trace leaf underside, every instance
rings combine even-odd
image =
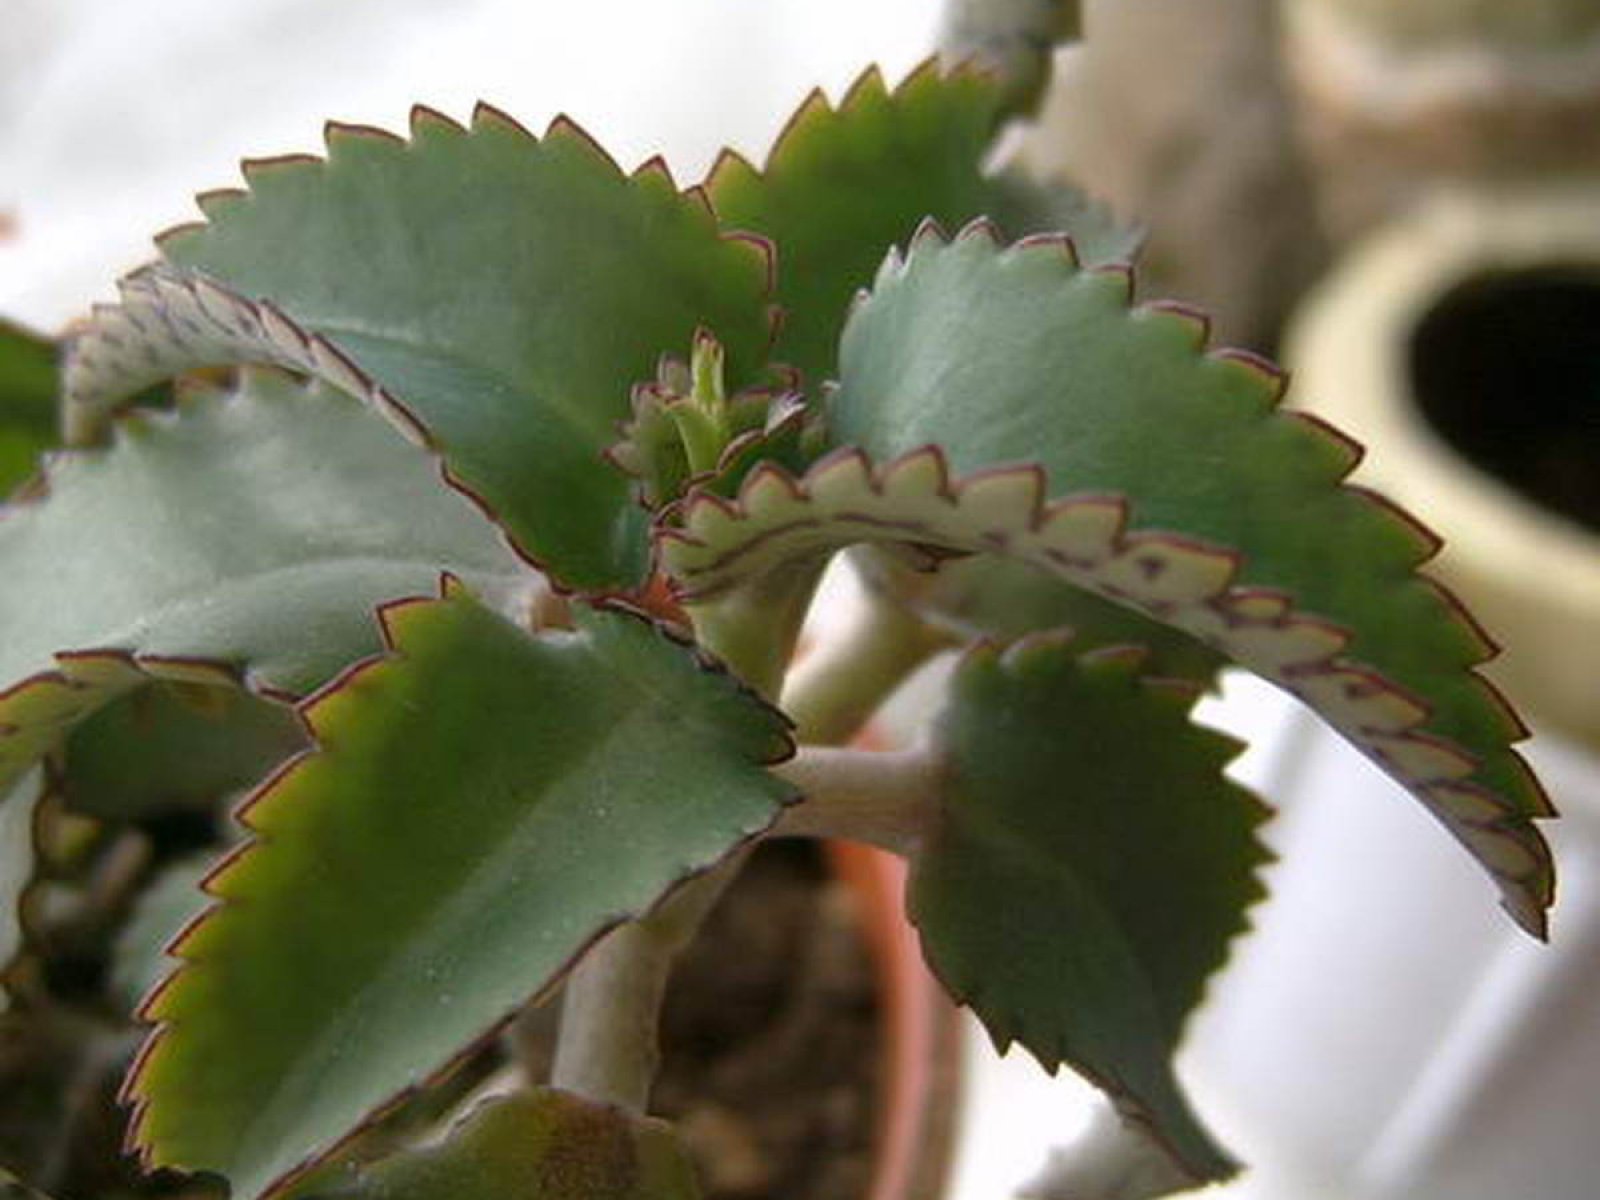
[[[861,543],[992,554],[1020,561],[1185,632],[1305,701],[1423,802],[1495,877],[1510,915],[1541,937],[1553,887],[1549,851],[1533,822],[1551,809],[1512,743],[1526,732],[1501,698],[1473,671],[1494,649],[1443,589],[1416,571],[1437,545],[1419,526],[1366,492],[1340,485],[1359,456],[1352,446],[1320,425],[1277,411],[1282,378],[1254,358],[1233,352],[1203,353],[1205,324],[1186,312],[1161,305],[1130,310],[1127,272],[1080,269],[1065,246],[1042,239],[1003,248],[989,228],[974,224],[952,243],[926,227],[906,256],[892,255],[844,334],[841,382],[827,417],[837,450],[797,479],[774,469],[751,473],[734,501],[693,493],[661,533],[664,561],[690,599],[716,593],[788,559]]]
[[[700,1193],[688,1155],[670,1125],[654,1119],[638,1117],[552,1089],[498,1097],[475,1108],[436,1146],[401,1153],[362,1169],[355,1183],[316,1193],[323,1200],[696,1200]]]
[[[1222,776],[1238,744],[1188,722],[1196,687],[1147,680],[1137,651],[1098,651],[1080,659],[1061,637],[1034,637],[1000,650],[982,643],[957,668],[937,740],[949,769],[931,833],[912,863],[909,906],[930,963],[956,997],[971,1005],[999,1045],[1021,1041],[1052,1071],[1064,1061],[1107,1089],[1125,1117],[1148,1129],[1184,1171],[1197,1180],[1222,1179],[1236,1168],[1193,1116],[1168,1065],[1187,1015],[1200,999],[1206,978],[1224,961],[1228,941],[1246,927],[1245,909],[1264,894],[1253,872],[1268,858],[1254,836],[1267,811],[1254,797]]]
[[[304,732],[290,707],[234,688],[154,680],[96,711],[72,731],[59,757],[55,784],[63,799],[76,810],[106,819],[132,819],[178,809],[210,810],[220,798],[255,784],[275,765],[304,747]]]
[[[1081,251],[1096,262],[1121,257],[1132,249],[1130,239],[1102,212],[1065,189],[1041,189],[1016,179],[985,174],[982,168],[1002,112],[1003,88],[996,78],[968,69],[945,73],[931,61],[890,91],[876,68],[863,73],[836,109],[819,90],[812,93],[792,118],[760,170],[736,154],[724,152],[705,185],[719,220],[727,227],[753,231],[771,240],[778,250],[777,296],[785,311],[775,356],[799,368],[814,387],[837,373],[838,339],[852,295],[870,282],[886,248],[905,242],[922,218],[931,216],[953,227],[984,214],[1015,235],[1058,229],[1081,238]]]
[[[243,1198],[270,1190],[400,1093],[432,1076],[529,998],[550,986],[594,939],[769,825],[790,792],[763,768],[791,751],[783,720],[728,676],[638,616],[580,608],[577,633],[526,634],[455,589],[442,600],[391,604],[381,614],[391,653],[343,676],[302,708],[320,750],[297,761],[259,792],[241,816],[255,836],[207,885],[220,902],[170,949],[185,964],[148,1003],[144,1016],[159,1023],[128,1085],[136,1106],[135,1137],[150,1163],[220,1170]]]
[[[0,780],[12,780],[101,706],[155,679],[202,688],[245,685],[268,694],[300,696],[382,645],[371,614],[376,603],[433,587],[444,568],[488,591],[520,587],[530,576],[485,520],[439,481],[426,457],[364,411],[359,402],[323,385],[305,389],[279,376],[255,375],[233,395],[205,394],[166,414],[132,414],[118,422],[111,447],[61,455],[46,472],[47,493],[9,510],[0,526],[0,628]]]
[[[122,308],[101,310],[66,365],[68,407],[91,414],[113,405],[142,380],[198,365],[255,360],[295,366],[360,393],[439,452],[452,481],[493,512],[519,549],[566,584],[591,590],[637,585],[647,558],[643,522],[624,477],[597,464],[628,411],[629,387],[650,375],[659,353],[688,346],[697,327],[709,326],[727,349],[731,375],[740,380],[758,367],[770,340],[769,255],[754,242],[722,237],[702,203],[679,192],[658,161],[627,177],[579,129],[560,119],[539,140],[493,109],[479,107],[469,131],[426,109],[414,111],[409,143],[369,129],[329,126],[327,161],[298,157],[246,163],[247,192],[216,192],[200,198],[207,223],[174,230],[160,241],[168,266],[129,279]]]
[[[116,940],[108,982],[113,997],[130,1012],[136,1009],[144,996],[169,973],[172,965],[164,950],[175,935],[203,912],[210,902],[200,886],[215,864],[215,854],[203,852],[178,859],[165,867],[141,892]]]
[[[910,562],[894,547],[861,546],[852,557],[867,583],[916,611],[926,620],[963,638],[990,637],[1008,640],[1043,630],[1070,630],[1079,653],[1095,647],[1139,646],[1147,653],[1146,670],[1149,675],[1194,681],[1212,687],[1227,658],[1199,641],[1156,620],[1070,584],[1031,565],[994,553],[981,553],[942,562],[935,567],[913,555]]]

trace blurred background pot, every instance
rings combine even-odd
[[[1420,188],[1442,182],[1502,181],[1600,172],[1600,7],[1587,0],[1286,0],[1283,11],[1286,63],[1325,226],[1338,242],[1362,233],[1407,205]]]
[[[1197,1030],[1192,1058],[1201,1091],[1246,1156],[1296,1163],[1354,1198],[1434,1196],[1444,1200],[1590,1200],[1600,1168],[1594,1125],[1600,1087],[1600,787],[1600,192],[1575,189],[1531,195],[1441,196],[1359,248],[1309,301],[1289,338],[1301,402],[1364,442],[1369,454],[1356,478],[1427,512],[1448,547],[1429,570],[1455,589],[1508,650],[1486,671],[1536,726],[1527,750],[1565,819],[1547,827],[1556,851],[1560,887],[1550,947],[1537,947],[1505,924],[1469,863],[1381,778],[1305,717],[1269,788],[1283,803],[1273,893]]]
[[[1324,287],[1303,312],[1289,350],[1303,402],[1369,447],[1364,477],[1403,505],[1430,513],[1447,544],[1433,569],[1462,594],[1505,650],[1487,671],[1536,722],[1600,747],[1600,188],[1530,194],[1444,196],[1373,241]]]
[[[1057,51],[1054,77],[1034,125],[1018,135],[1017,157],[1035,175],[1072,181],[1149,234],[1138,272],[1141,296],[1179,299],[1207,310],[1217,342],[1271,351],[1285,310],[1326,263],[1282,76],[1278,0],[1082,0],[1083,41]]]

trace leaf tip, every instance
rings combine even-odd
[[[473,130],[496,131],[531,142],[537,140],[530,130],[500,108],[480,99],[475,104],[470,116],[470,125]]]
[[[465,134],[466,129],[452,118],[438,110],[426,105],[418,103],[412,106],[408,115],[408,127],[413,140],[433,134],[457,136]]]
[[[569,145],[579,150],[594,163],[601,166],[609,173],[622,177],[622,168],[600,142],[568,114],[560,113],[550,121],[544,133],[543,142]]]

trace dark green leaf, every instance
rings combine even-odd
[[[150,1004],[147,1016],[160,1022],[131,1087],[139,1106],[137,1137],[152,1162],[222,1171],[245,1200],[317,1156],[394,1095],[437,1071],[532,995],[550,986],[607,927],[646,910],[670,888],[770,824],[788,791],[761,767],[790,750],[782,720],[740,685],[638,617],[580,609],[578,632],[530,636],[458,593],[440,601],[404,603],[384,610],[391,655],[345,675],[303,710],[321,750],[299,761],[261,792],[244,817],[257,838],[207,885],[223,901],[174,948],[186,964]]]
[[[211,808],[220,798],[258,782],[270,768],[304,746],[304,732],[291,708],[232,688],[173,682],[155,682],[109,703],[78,726],[68,739],[57,781],[58,791],[74,809],[104,818],[132,819],[174,808]]]
[[[1187,721],[1195,690],[1144,681],[1137,653],[1101,652],[1078,661],[1061,641],[1041,639],[1017,643],[1003,655],[986,646],[968,655],[957,672],[939,740],[950,771],[933,830],[912,865],[911,905],[930,963],[956,996],[972,1005],[999,1045],[1020,1040],[1051,1070],[1065,1061],[1108,1090],[1125,1116],[1147,1128],[1196,1180],[1223,1178],[1235,1168],[1194,1118],[1169,1068],[1183,1023],[1261,890],[1253,872],[1267,857],[1253,836],[1265,808],[1221,774],[1238,746]]]
[[[1015,234],[1083,228],[1096,254],[1122,242],[1104,235],[1110,225],[1093,206],[1061,200],[1032,185],[985,175],[982,168],[1000,113],[1002,90],[993,77],[968,70],[944,74],[930,62],[891,92],[875,68],[861,77],[836,109],[817,91],[799,108],[760,172],[737,154],[724,154],[706,185],[722,224],[763,234],[777,246],[779,299],[786,309],[776,356],[800,368],[813,386],[837,373],[838,340],[852,295],[870,282],[888,246],[904,243],[922,218],[930,216],[953,227],[987,213]]]
[[[863,541],[921,551],[984,553],[1021,561],[1196,638],[1301,698],[1427,805],[1496,878],[1505,907],[1524,928],[1541,936],[1554,885],[1549,851],[1534,822],[1551,813],[1541,788],[1510,745],[1526,732],[1500,696],[1473,670],[1494,648],[1451,597],[1418,569],[1438,545],[1420,526],[1371,494],[1341,484],[1359,456],[1354,446],[1319,424],[1278,410],[1282,377],[1258,359],[1235,352],[1202,353],[1204,324],[1186,312],[1158,306],[1130,310],[1125,272],[1080,270],[1064,245],[1036,241],[1005,248],[980,224],[951,243],[927,229],[904,260],[894,255],[845,331],[842,379],[827,421],[838,448],[797,480],[773,469],[751,473],[734,502],[691,494],[673,527],[663,530],[664,560],[688,599],[705,598],[786,561]]]
[[[1129,310],[1130,279],[1122,272],[1081,271],[1061,249],[1042,244],[1005,249],[981,228],[951,244],[927,238],[900,264],[890,264],[845,334],[843,382],[828,415],[835,438],[885,460],[931,442],[943,446],[956,473],[1038,462],[1048,475],[1048,500],[1085,492],[1125,498],[1129,523],[1236,556],[1228,593],[1285,595],[1305,622],[1321,619],[1322,646],[1308,627],[1305,649],[1287,664],[1251,652],[1217,609],[1167,618],[1304,698],[1422,798],[1495,874],[1518,921],[1537,930],[1552,894],[1549,854],[1529,819],[1550,812],[1536,782],[1507,744],[1523,731],[1503,702],[1471,669],[1492,649],[1441,590],[1415,573],[1438,546],[1419,526],[1363,493],[1338,485],[1358,458],[1350,443],[1275,409],[1283,387],[1280,376],[1246,357],[1200,354],[1205,325],[1184,313],[1157,307]]]
[[[660,353],[687,351],[696,327],[709,326],[726,348],[735,386],[757,369],[770,339],[767,256],[752,242],[721,237],[704,205],[678,192],[658,162],[628,178],[576,127],[561,120],[538,140],[492,109],[482,108],[469,132],[426,110],[416,111],[410,143],[366,129],[330,126],[327,162],[295,157],[246,165],[249,190],[202,197],[207,224],[174,231],[161,241],[168,263],[230,288],[232,296],[193,278],[134,277],[122,311],[100,313],[98,333],[80,340],[69,365],[68,394],[78,406],[101,407],[148,374],[221,361],[264,360],[309,371],[365,394],[439,450],[455,483],[494,513],[516,545],[570,585],[595,589],[633,586],[646,565],[642,513],[630,502],[628,480],[598,462],[627,414],[630,386],[650,376]]]

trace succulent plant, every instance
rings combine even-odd
[[[1436,543],[1408,516],[1344,481],[1360,452],[1332,430],[1282,407],[1283,376],[1252,354],[1207,348],[1205,320],[1180,306],[1133,300],[1133,239],[1082,199],[982,169],[1007,93],[989,75],[926,66],[892,90],[870,71],[836,107],[813,94],[760,168],[730,153],[687,191],[655,160],[627,175],[568,120],[536,137],[488,107],[463,126],[418,108],[408,137],[330,125],[326,155],[247,162],[244,189],[201,196],[204,221],[162,235],[159,255],[62,342],[59,389],[67,442],[13,498],[0,525],[0,746],[7,856],[41,863],[19,909],[25,866],[11,872],[3,912],[17,1019],[49,1009],[53,983],[38,965],[51,870],[102,855],[149,821],[209,832],[181,859],[132,858],[94,918],[122,929],[125,991],[152,977],[162,928],[178,963],[141,1003],[148,1034],[125,1083],[130,1142],[145,1166],[220,1174],[242,1200],[265,1195],[687,1197],[696,1187],[669,1128],[645,1116],[664,968],[753,843],[775,836],[854,837],[906,856],[909,906],[931,968],[994,1036],[1092,1078],[1191,1184],[1227,1177],[1236,1166],[1192,1112],[1168,1064],[1186,1019],[1262,892],[1264,805],[1223,773],[1238,745],[1189,719],[1226,664],[1247,668],[1307,703],[1431,811],[1480,860],[1518,924],[1540,936],[1552,889],[1541,789],[1513,749],[1523,727],[1476,670],[1493,646],[1423,567]],[[568,994],[552,1089],[523,1089],[372,1160],[350,1158],[351,1139],[444,1079],[463,1055],[564,982]],[[848,746],[883,698],[934,652],[958,655],[942,707],[918,744],[888,751]],[[846,550],[872,586],[853,633],[790,673],[822,570]],[[44,341],[8,327],[0,341],[0,399],[29,447],[57,388]]]

